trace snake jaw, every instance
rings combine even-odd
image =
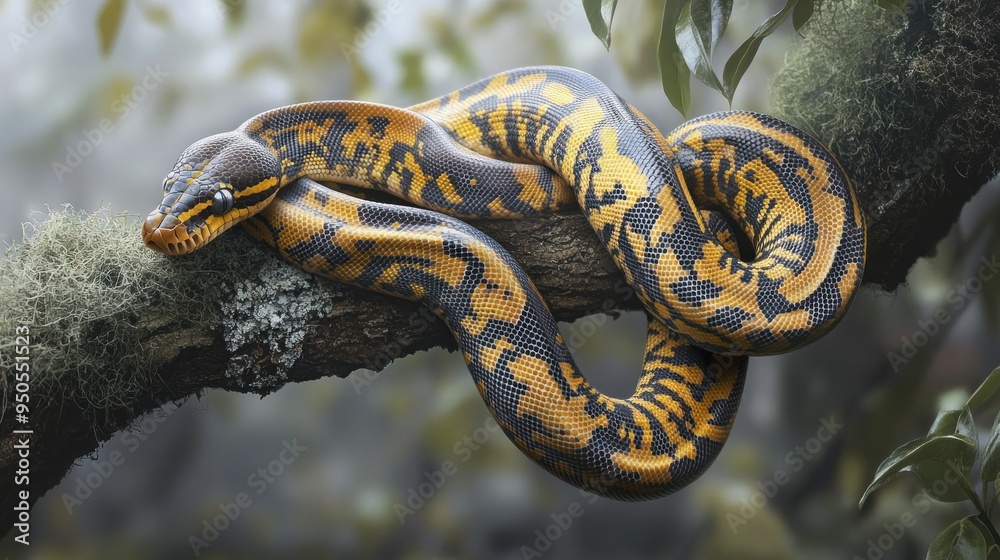
[[[146,246],[158,252],[170,255],[180,255],[192,252],[208,240],[198,231],[189,232],[186,226],[171,214],[165,214],[157,210],[148,215],[143,225],[142,238]]]

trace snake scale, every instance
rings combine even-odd
[[[453,331],[480,395],[504,432],[523,453],[555,476],[588,491],[623,500],[651,499],[673,492],[694,480],[710,465],[727,439],[739,404],[749,356],[784,352],[817,339],[841,318],[862,281],[866,243],[864,219],[849,181],[832,154],[804,133],[773,117],[742,111],[716,113],[689,121],[664,138],[645,117],[594,77],[565,67],[535,67],[507,71],[409,109],[355,101],[310,102],[269,110],[250,119],[234,131],[205,138],[186,149],[163,183],[163,200],[143,224],[143,240],[151,248],[174,256],[196,250],[236,223],[296,266],[331,279],[427,305]],[[518,218],[574,207],[581,209],[649,314],[643,371],[633,396],[613,399],[592,387],[578,369],[543,298],[515,260],[493,240],[455,218]],[[318,184],[314,180],[378,189],[411,202],[420,208],[364,200]],[[742,256],[736,238],[748,246]]]

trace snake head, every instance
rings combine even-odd
[[[235,131],[209,137],[194,143],[184,151],[163,183],[163,198],[158,208],[149,214],[143,225],[142,238],[147,246],[162,253],[177,255],[188,253],[202,246],[233,225],[255,214],[268,204],[278,191],[281,173],[279,161],[271,150],[247,136]]]

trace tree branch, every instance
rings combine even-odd
[[[161,270],[168,265],[196,269],[203,284],[192,289],[205,290],[222,279],[239,278],[241,282],[222,291],[224,298],[236,298],[235,293],[252,294],[240,305],[219,305],[209,311],[216,319],[191,326],[184,315],[191,310],[174,309],[175,316],[165,321],[155,302],[127,313],[144,318],[133,326],[154,344],[153,355],[161,359],[142,380],[142,386],[125,398],[113,400],[95,415],[77,392],[60,389],[70,400],[34,398],[31,419],[31,503],[60,481],[77,458],[94,453],[100,444],[164,402],[181,401],[210,387],[267,395],[289,382],[307,381],[329,376],[345,377],[360,369],[350,382],[365,385],[391,360],[434,347],[455,348],[455,341],[442,322],[413,302],[394,299],[307,276],[275,292],[267,284],[271,278],[295,276],[300,273],[238,232],[207,246],[198,261],[155,256],[136,274],[156,278],[175,272]],[[560,320],[569,321],[591,314],[640,309],[640,305],[582,215],[560,215],[517,221],[473,222],[475,226],[499,241],[521,262]],[[267,313],[244,339],[217,327],[231,319],[222,315],[236,309],[261,309],[279,299],[287,302],[281,306],[291,316],[306,308],[299,318],[306,334],[299,344],[292,343],[295,320],[286,317],[274,328]],[[13,412],[7,409],[0,420],[0,472],[13,473],[16,469],[15,444],[19,438]],[[13,476],[0,477],[0,496],[16,496]],[[14,520],[12,507],[0,508],[0,527],[9,530]],[[325,301],[323,315],[310,318],[311,308],[301,302]],[[6,402],[10,403],[13,383],[5,374]],[[138,228],[133,223],[130,242],[138,243]],[[171,301],[180,296],[167,294],[153,299]],[[114,259],[114,254],[98,255],[99,262]],[[36,337],[46,335],[45,330],[35,326]],[[94,352],[107,350],[100,340]],[[255,319],[240,316],[238,325]],[[286,369],[290,354],[298,358]],[[883,240],[875,238],[870,243],[878,247]],[[234,372],[231,363],[243,364]]]
[[[94,453],[101,443],[163,403],[183,400],[210,387],[267,395],[289,382],[311,380],[329,376],[344,377],[361,368],[353,383],[369,384],[375,373],[397,358],[434,347],[455,348],[455,340],[441,321],[415,303],[391,298],[309,277],[273,292],[265,283],[275,276],[296,276],[298,271],[263,250],[239,231],[203,249],[198,259],[181,259],[159,256],[136,265],[150,270],[137,272],[138,276],[163,277],[162,267],[180,262],[179,266],[199,270],[200,291],[220,281],[218,274],[203,274],[205,270],[226,270],[225,275],[248,280],[222,293],[231,298],[238,291],[248,295],[243,307],[259,310],[269,303],[254,298],[284,298],[286,311],[293,316],[300,303],[321,299],[329,303],[325,315],[304,321],[306,334],[300,345],[289,345],[287,338],[271,343],[287,331],[288,317],[276,328],[256,332],[235,350],[222,329],[223,317],[192,327],[183,316],[192,310],[176,309],[174,318],[164,321],[155,301],[128,314],[144,318],[133,326],[156,344],[153,354],[164,360],[154,365],[144,387],[103,407],[95,417],[75,391],[67,391],[70,402],[33,395],[30,416],[30,504],[59,482],[77,458]],[[561,320],[572,320],[589,314],[641,308],[586,221],[579,215],[554,215],[543,219],[474,223],[516,254]],[[18,460],[14,447],[20,437],[11,405],[7,405],[0,423],[0,472],[14,473]],[[0,477],[0,496],[14,496],[17,489],[12,475]],[[12,506],[0,508],[0,527],[9,532],[14,522]],[[4,375],[6,403],[12,403],[13,372]],[[95,259],[110,262],[119,251],[112,245]],[[226,373],[233,360],[253,364],[234,373]],[[284,369],[287,353],[302,353],[290,368]],[[132,223],[130,243],[139,243],[138,226]],[[35,339],[50,334],[34,324]],[[222,315],[224,306],[220,305],[209,312]],[[236,260],[243,262],[240,268],[227,270]],[[172,300],[180,296],[167,294],[158,299]],[[5,332],[13,332],[14,325],[4,324]],[[102,351],[104,343],[97,341],[95,351]]]
[[[938,241],[951,229],[965,203],[1000,171],[1000,67],[995,63],[1000,54],[1000,4],[991,0],[909,0],[904,12],[882,9],[870,1],[823,2],[804,32],[805,38],[790,52],[784,68],[771,79],[771,104],[776,115],[810,132],[834,152],[854,182],[867,214],[870,240],[865,281],[894,291],[917,259],[932,254]]]
[[[16,325],[30,325],[32,332],[29,505],[59,482],[77,458],[94,453],[100,444],[163,402],[184,400],[210,387],[266,395],[291,382],[346,375],[361,368],[376,372],[394,359],[437,346],[453,349],[455,342],[443,324],[415,304],[325,282],[290,268],[240,235],[229,235],[184,260],[157,256],[140,246],[135,222],[84,230],[83,222],[55,216],[19,248],[9,252],[0,271],[0,360],[4,407],[0,422],[0,497],[0,526],[7,533],[15,522],[13,474],[18,468],[14,412],[13,335]],[[791,61],[782,90],[784,114],[831,145],[859,186],[859,197],[870,223],[867,282],[890,288],[904,280],[907,270],[950,229],[964,203],[997,171],[996,55],[965,77],[963,48],[972,41],[995,50],[1000,40],[943,32],[927,12],[931,4],[980,30],[997,33],[997,8],[988,1],[929,0],[907,16],[917,23],[873,47],[889,31],[864,28],[857,32],[869,42],[833,37],[833,49],[801,48],[802,57]],[[531,220],[472,223],[506,247],[522,263],[560,320],[641,308],[582,215],[555,215]],[[809,74],[795,87],[796,68],[828,68],[834,55],[846,61],[866,59],[883,48],[899,47],[885,58],[923,61],[915,84],[899,85],[904,72],[881,61],[850,74],[829,72],[823,80]],[[914,106],[923,110],[919,124],[878,126],[883,113],[914,119]],[[831,79],[855,89],[822,105]],[[895,79],[889,101],[868,74]],[[929,97],[927,75],[952,88]],[[351,382],[368,384],[372,373],[359,373]],[[853,110],[866,104],[876,107],[876,113]],[[976,115],[959,114],[975,103]],[[944,53],[937,59],[927,58],[927,52]]]

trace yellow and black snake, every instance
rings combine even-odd
[[[581,488],[619,499],[650,499],[675,491],[700,475],[714,459],[728,436],[741,396],[748,355],[780,353],[817,339],[841,318],[860,284],[865,260],[865,223],[850,183],[832,155],[808,135],[772,117],[741,111],[718,113],[687,121],[665,139],[643,115],[590,75],[567,68],[535,67],[505,72],[409,109],[352,101],[311,102],[271,110],[253,117],[234,131],[205,138],[186,149],[163,183],[163,201],[145,220],[142,239],[153,249],[175,255],[192,251],[237,223],[296,265],[320,275],[382,293],[424,302],[453,330],[479,392],[502,429],[521,451],[554,475]],[[544,300],[514,259],[493,240],[450,216],[517,218],[572,206],[575,200],[650,314],[643,372],[632,398],[612,399],[593,388],[578,369]],[[310,179],[381,189],[424,208],[367,202],[319,185]],[[741,257],[728,224],[745,237],[753,253]]]

